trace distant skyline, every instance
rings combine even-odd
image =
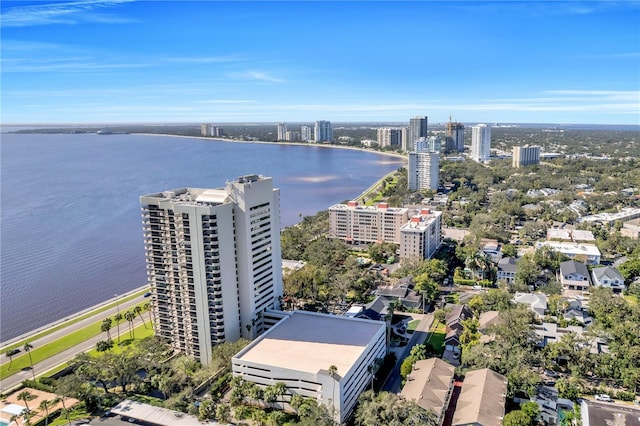
[[[447,121],[450,115],[460,122],[615,124],[640,124],[640,1],[439,1],[271,2],[85,0],[62,2],[5,1],[0,3],[1,47],[1,124],[53,124],[199,122],[311,122],[322,119],[337,122],[404,122],[415,116],[428,116],[430,124]]]

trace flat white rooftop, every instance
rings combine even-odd
[[[563,242],[547,241],[536,243],[536,247],[538,248],[543,246],[547,246],[556,251],[564,253],[572,254],[576,255],[581,254],[592,256],[600,256],[601,253],[595,244],[586,244],[570,242]]]
[[[282,320],[236,355],[234,359],[314,374],[327,369],[334,364],[342,375],[349,371],[379,331],[386,325],[382,322],[300,311],[295,311],[288,317]]]

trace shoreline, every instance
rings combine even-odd
[[[404,165],[400,167],[405,167],[408,160],[407,156],[399,153],[381,152],[357,147],[326,144],[322,144],[298,142],[245,141],[223,138],[214,138],[210,137],[152,133],[128,133],[132,135],[175,137],[188,138],[230,143],[259,144],[288,145],[297,146],[331,148],[353,150],[382,155],[404,160]],[[0,341],[0,350],[14,345],[18,342],[30,339],[50,329],[62,326],[69,321],[97,310],[113,302],[113,297],[77,312],[66,315],[61,318],[6,340],[7,341]],[[364,195],[377,186],[385,179],[396,171],[393,171],[381,177],[367,187],[359,194],[354,196],[354,200],[360,199]],[[141,291],[148,286],[144,284],[119,295],[119,298],[126,297]],[[295,226],[302,220],[298,220],[295,224],[289,226]],[[287,228],[282,226],[281,231]]]
[[[382,155],[389,156],[405,160],[405,162],[408,162],[408,158],[406,154],[402,154],[395,152],[382,152],[359,147],[330,144],[319,144],[312,142],[300,142],[270,141],[244,141],[233,139],[216,137],[198,136],[181,135],[162,133],[128,133],[132,135],[158,136],[169,137],[176,137],[197,139],[231,143],[254,144],[268,144],[288,146],[293,146],[316,147],[352,150]]]

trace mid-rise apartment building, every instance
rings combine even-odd
[[[399,251],[401,258],[412,258],[427,259],[432,257],[440,246],[442,242],[442,212],[428,209],[422,209],[416,214],[411,216],[409,222],[402,226],[400,230],[401,238]]]
[[[513,146],[512,163],[512,167],[517,168],[528,165],[534,165],[540,163],[540,146]]]
[[[488,161],[490,158],[491,136],[491,127],[485,124],[481,124],[472,127],[472,135],[471,156],[475,161],[482,162]]]
[[[402,147],[402,143],[404,139],[405,129],[403,128],[379,128],[377,131],[377,137],[378,145],[382,148],[389,146],[400,148]]]
[[[244,337],[250,339],[262,331],[257,320],[263,311],[278,308],[278,299],[282,294],[280,234],[279,189],[274,189],[271,178],[248,174],[228,183],[225,187],[216,189],[184,188],[141,196],[141,203],[148,282],[152,295],[154,334],[169,341],[174,348],[196,358],[206,365],[210,362],[212,346]]]
[[[346,204],[337,204],[329,207],[330,238],[338,238],[350,243],[368,243],[385,242],[400,243],[400,227],[408,221],[408,208],[395,208],[389,207],[388,203],[380,203],[376,206],[362,206],[356,201],[351,201]]]
[[[439,152],[410,152],[408,155],[408,190],[419,190],[428,189],[437,190],[439,181]]]

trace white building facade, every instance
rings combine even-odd
[[[428,189],[437,190],[439,181],[439,153],[435,152],[410,152],[408,155],[408,190],[419,190]]]
[[[206,365],[211,361],[211,347],[226,341],[234,341],[242,337],[250,339],[263,330],[253,326],[262,311],[279,308],[278,300],[282,293],[280,234],[279,189],[274,189],[271,178],[248,174],[228,183],[225,187],[216,189],[184,188],[141,196],[141,203],[147,274],[152,299],[155,335],[168,340],[174,348],[194,357]]]
[[[428,259],[432,257],[440,246],[442,242],[442,212],[428,209],[421,209],[419,213],[412,216],[408,223],[402,226],[400,230],[401,237],[400,246],[400,258],[411,258]]]
[[[309,142],[314,140],[313,135],[313,128],[310,126],[308,126],[304,125],[306,126],[301,126],[301,140],[305,142]]]
[[[301,311],[294,311],[238,353],[232,359],[232,371],[234,375],[263,387],[281,382],[285,384],[287,391],[279,408],[290,409],[289,403],[293,394],[311,398],[333,409],[336,421],[341,424],[348,420],[354,410],[358,397],[370,384],[373,379],[372,368],[380,363],[386,353],[386,324],[382,322]]]
[[[490,158],[491,136],[491,127],[485,124],[481,124],[472,127],[472,133],[471,156],[475,161],[482,162],[488,161]]]
[[[286,140],[287,130],[287,124],[285,123],[278,123],[277,128],[277,140],[280,141],[284,141]]]
[[[377,137],[378,145],[382,148],[389,146],[394,147],[401,148],[404,136],[405,130],[404,128],[379,128],[377,131]]]

